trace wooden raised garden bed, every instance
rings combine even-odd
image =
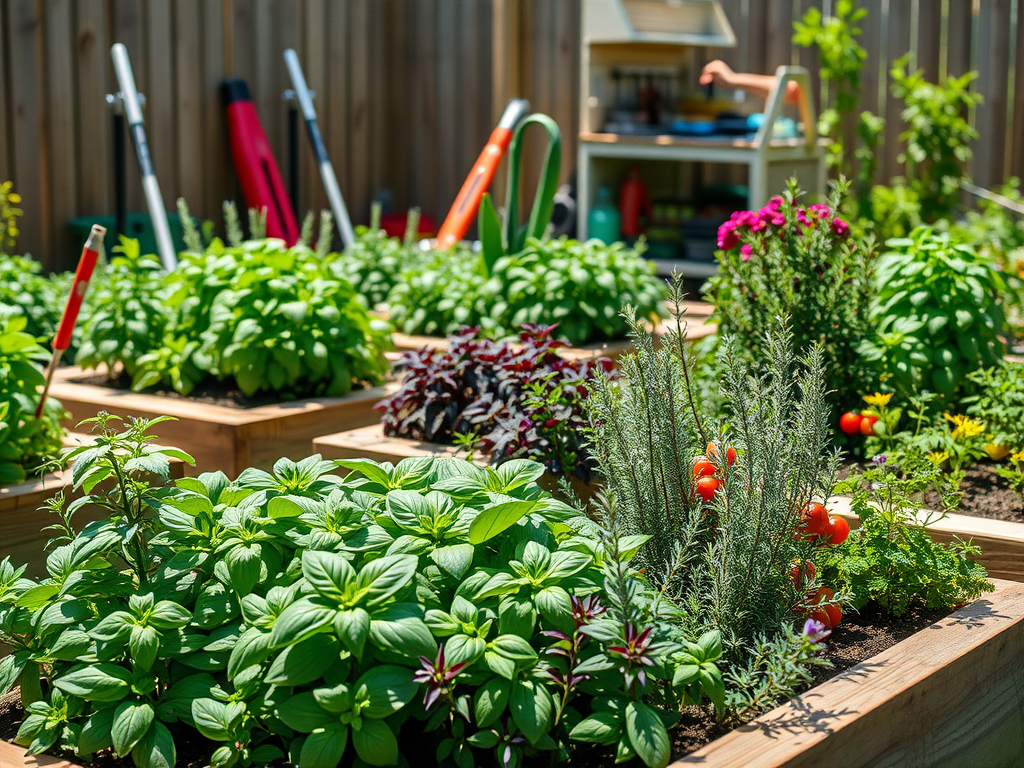
[[[63,490],[68,502],[77,497],[79,492],[73,490],[70,470],[44,474],[20,484],[0,488],[0,544],[5,557],[10,556],[11,563],[17,566],[28,564],[26,576],[35,577],[44,576],[46,553],[43,548],[52,535],[42,529],[54,521],[38,509],[59,492]],[[87,507],[79,511],[74,518],[75,527],[80,528],[100,516],[100,510]],[[65,447],[74,447],[92,440],[90,435],[70,433],[65,438]],[[179,460],[171,459],[171,478],[184,477],[185,464]]]
[[[71,426],[104,410],[115,415],[151,418],[168,414],[178,420],[159,423],[153,430],[162,444],[175,446],[191,454],[197,462],[188,474],[220,470],[232,478],[249,466],[270,469],[280,457],[302,458],[308,455],[310,440],[330,430],[350,429],[374,423],[380,419],[372,407],[387,395],[384,387],[358,390],[339,398],[316,398],[249,407],[236,407],[195,402],[186,398],[151,395],[75,382],[86,374],[76,366],[58,371],[51,392],[71,414]]]
[[[406,458],[428,456],[456,456],[460,450],[457,446],[423,442],[410,439],[384,436],[383,425],[379,424],[317,437],[312,440],[312,450],[327,459],[367,458],[377,462],[390,462],[394,464]],[[573,477],[572,486],[582,501],[588,501],[598,489],[594,483],[588,485]],[[550,473],[545,473],[538,482],[543,487],[551,492],[558,487],[558,479]]]
[[[605,357],[616,360],[621,356],[635,350],[632,340],[625,338],[616,340],[604,341],[562,349],[560,353],[568,359],[583,360]],[[713,334],[718,326],[709,321],[711,306],[701,302],[686,302],[688,323],[686,333],[687,340],[694,342]],[[425,347],[440,350],[446,349],[448,345],[447,337],[411,335],[397,332],[392,335],[396,353],[389,353],[389,359],[397,359],[404,351],[415,351]],[[668,331],[668,327],[663,320],[653,330],[657,339]]]
[[[1024,665],[1019,663],[1024,650],[1024,584],[997,580],[996,590],[931,626],[672,764],[671,768],[697,764],[708,768],[820,768],[823,764],[849,768],[1007,768],[1020,765],[1024,749],[1024,730],[1019,726],[1024,715]],[[0,768],[43,766],[69,767],[73,764],[48,756],[27,756],[23,747],[0,741]]]
[[[999,520],[959,514],[949,514],[940,520],[927,526],[929,534],[933,540],[947,543],[957,536],[965,540],[971,540],[981,548],[981,555],[977,560],[988,570],[989,577],[1024,582],[1024,523]],[[850,509],[849,498],[837,497],[830,500],[827,506],[834,512],[846,518],[852,528],[859,527],[860,520]]]

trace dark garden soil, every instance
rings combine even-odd
[[[960,514],[1016,522],[1024,522],[1024,500],[1010,488],[1008,481],[998,475],[995,470],[996,464],[987,460],[970,466],[965,472],[965,477],[960,486],[964,494],[960,507],[955,511]],[[931,493],[925,496],[925,506],[937,510],[941,505],[937,494]]]
[[[967,467],[961,486],[963,497],[959,508],[953,511],[959,514],[1016,522],[1024,522],[1024,501],[1010,486],[1008,481],[997,474],[996,470],[997,464],[987,459]],[[926,509],[941,510],[941,502],[937,493],[929,492],[924,496],[923,503]],[[841,468],[838,474],[839,479],[844,479],[849,473],[851,466],[861,466],[855,463]]]
[[[285,399],[280,395],[261,394],[250,398],[226,382],[210,380],[199,385],[186,397],[171,389],[156,387],[144,390],[138,394],[150,395],[236,409],[247,409],[279,404]],[[132,378],[123,372],[112,378],[105,373],[93,373],[68,380],[74,383],[124,391],[131,391]],[[361,389],[362,385],[354,384],[353,391]]]

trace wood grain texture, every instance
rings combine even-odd
[[[456,446],[425,442],[402,438],[384,436],[382,423],[317,437],[312,440],[312,453],[319,454],[326,459],[347,459],[364,458],[380,463],[388,462],[395,464],[407,458],[430,457],[459,457],[469,459],[482,466],[488,463],[478,456],[471,457],[463,450]],[[588,484],[573,476],[570,481],[576,495],[583,504],[589,503],[600,487],[596,481]],[[559,478],[546,470],[537,483],[552,494],[559,490]],[[341,468],[343,474],[348,471]]]
[[[958,514],[950,514],[926,527],[933,540],[945,543],[952,541],[954,536],[971,541],[981,548],[982,555],[977,560],[987,569],[989,577],[1024,582],[1024,523],[997,520]],[[846,497],[835,497],[828,502],[828,507],[847,519],[853,529],[860,526],[860,519],[850,510],[850,500]],[[924,520],[928,512],[923,511],[920,519]]]
[[[1018,662],[1024,650],[1024,584],[997,581],[995,591],[911,637],[675,763],[670,768],[697,765],[718,768],[816,768],[822,765],[841,765],[845,768],[952,768],[968,766],[1003,768],[1021,765],[1024,760],[1024,667]]]
[[[630,339],[618,339],[564,348],[559,353],[570,359],[590,359],[598,357],[608,357],[616,361],[620,356],[636,350]],[[393,333],[393,342],[397,352],[413,351],[425,348],[438,349],[446,349],[448,345],[448,337],[434,336],[411,335],[400,333]],[[691,320],[686,332],[686,340],[693,343],[714,333],[718,326],[705,319],[695,318]],[[657,341],[669,330],[665,322],[661,322],[653,329]]]
[[[153,430],[163,444],[177,447],[191,454],[196,460],[196,466],[188,470],[189,474],[220,470],[233,478],[246,467],[253,466],[268,469],[282,456],[298,459],[308,456],[311,438],[327,432],[371,424],[379,419],[372,407],[387,395],[385,387],[356,391],[345,397],[307,399],[273,405],[245,408],[234,408],[192,402],[184,398],[161,397],[76,383],[74,379],[83,375],[80,368],[70,367],[58,372],[51,391],[70,413],[69,426],[102,410],[121,416],[152,418],[161,415],[172,415],[176,420],[159,424]]]
[[[221,224],[223,197],[240,199],[229,153],[217,81],[228,73],[246,78],[279,165],[286,169],[286,109],[280,94],[289,85],[280,54],[289,45],[299,50],[311,82],[319,82],[318,117],[353,221],[365,222],[373,194],[390,188],[397,211],[416,204],[437,221],[442,219],[507,98],[519,95],[556,119],[563,133],[563,179],[573,171],[579,129],[579,0],[77,0],[3,0],[0,88],[0,178],[12,178],[25,203],[20,248],[52,267],[73,267],[74,253],[66,255],[68,217],[114,213],[110,118],[103,96],[115,89],[108,48],[115,40],[128,44],[140,90],[147,96],[145,119],[153,161],[169,211],[183,194],[197,217]],[[1023,2],[1009,0],[857,0],[868,12],[861,42],[868,52],[859,107],[884,116],[888,124],[878,181],[898,171],[899,104],[888,95],[888,68],[896,57],[913,49],[928,76],[960,75],[978,65],[986,74],[975,87],[987,97],[973,118],[980,132],[971,171],[980,183],[997,184],[1012,173],[1024,173],[1024,57],[1018,53],[1024,43]],[[699,68],[710,57],[724,57],[740,69],[763,73],[796,59],[816,74],[814,51],[792,48],[792,21],[809,8],[834,9],[836,0],[723,0],[723,6],[739,38],[735,49],[690,49],[689,65]],[[306,142],[302,138],[300,211],[322,208],[325,200]],[[531,200],[543,149],[542,135],[531,130],[527,142],[522,195]],[[130,155],[127,167],[130,211],[145,211],[136,163]],[[710,169],[705,179],[742,181],[742,171]],[[504,163],[491,187],[500,201],[504,194]]]

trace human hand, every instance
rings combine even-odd
[[[727,86],[731,86],[734,78],[735,73],[728,64],[720,60],[714,60],[705,65],[699,79],[700,84],[705,86],[714,82]]]

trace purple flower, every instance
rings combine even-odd
[[[434,661],[422,656],[420,657],[421,669],[414,673],[413,680],[418,683],[426,683],[427,689],[424,699],[424,708],[429,711],[443,693],[450,693],[449,685],[458,675],[461,670],[466,666],[465,662],[447,666],[444,653],[443,643],[438,649],[437,655]]]
[[[834,218],[831,223],[831,227],[834,233],[839,236],[847,236],[849,229],[849,224],[840,218]]]
[[[803,629],[803,634],[813,643],[817,643],[826,638],[831,634],[831,630],[827,629],[824,624],[809,617],[805,622]]]
[[[874,464],[878,465],[882,465],[886,463],[887,457],[883,454],[878,454],[871,459]]]
[[[748,243],[744,243],[740,248],[741,258],[742,261],[748,261],[752,258],[753,250],[752,245]]]

